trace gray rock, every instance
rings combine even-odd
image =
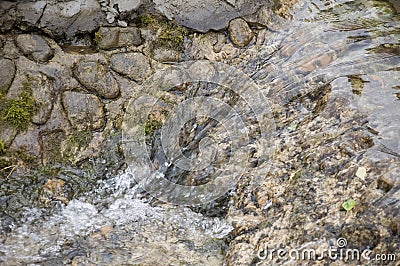
[[[179,52],[175,50],[160,47],[153,49],[153,59],[159,62],[178,62],[179,60]]]
[[[63,105],[65,110],[67,114],[68,119],[72,125],[74,127],[78,130],[94,130],[99,129],[104,126],[105,120],[102,104],[96,95],[88,94],[77,92],[67,91],[63,93],[62,100]]]
[[[6,147],[10,147],[13,141],[17,134],[18,133],[16,129],[10,126],[5,123],[0,123],[0,139],[4,144]]]
[[[53,50],[50,47],[46,40],[40,36],[35,34],[20,34],[16,39],[16,43],[17,45],[25,56],[34,61],[45,62],[52,58],[53,54]]]
[[[6,59],[0,59],[0,94],[5,95],[6,95],[8,91],[15,76],[16,68],[15,70],[15,65],[13,61]]]
[[[100,49],[108,49],[119,48],[132,45],[135,46],[142,44],[142,40],[140,34],[140,29],[133,27],[126,28],[116,27],[101,27],[96,33],[96,40],[97,44]]]
[[[120,74],[128,77],[136,81],[142,81],[151,73],[151,69],[148,58],[141,53],[120,53],[118,54],[114,54],[111,58],[111,68],[115,71]]]
[[[250,43],[254,36],[254,34],[250,28],[245,20],[241,18],[238,18],[231,21],[230,21],[228,30],[229,36],[232,42],[236,45],[240,47],[242,47],[246,46]]]
[[[118,6],[118,10],[121,12],[129,12],[135,10],[137,10],[141,4],[142,1],[140,0],[111,0],[110,2],[110,6],[112,6],[112,7],[116,5]]]
[[[36,23],[38,23],[41,16],[46,6],[46,1],[36,1],[34,2],[22,2],[18,3],[18,9],[20,14],[22,18],[22,21],[27,23],[30,25],[36,25]]]
[[[235,18],[244,16],[255,13],[262,5],[264,1],[258,0],[252,0],[248,1],[244,0],[229,1],[209,0],[202,1],[194,0],[152,0],[155,4],[156,9],[166,16],[168,18],[177,20],[182,25],[196,30],[201,32],[205,32],[211,29],[216,30],[220,30],[226,28],[228,25],[229,21]]]
[[[65,37],[69,39],[78,33],[84,33],[91,32],[101,25],[107,23],[105,14],[101,11],[101,7],[98,1],[94,0],[73,0],[71,1],[61,1],[48,3],[40,20],[40,27],[50,35],[56,37]]]
[[[103,65],[98,62],[92,61],[84,61],[79,63],[78,63],[74,70],[76,77],[82,85],[83,85],[89,90],[104,98],[110,99],[115,98],[119,95],[119,87],[117,82],[107,67]]]
[[[37,72],[34,76],[29,76],[29,83],[31,87],[34,98],[39,108],[31,120],[33,123],[41,125],[46,123],[50,118],[53,107],[55,97],[53,87],[52,81],[46,76]]]

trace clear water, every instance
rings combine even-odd
[[[378,161],[390,157],[399,158],[400,150],[399,134],[400,130],[400,74],[400,19],[398,12],[390,2],[380,1],[352,1],[340,0],[320,1],[299,1],[293,12],[293,21],[277,23],[269,33],[256,55],[245,59],[246,63],[241,68],[257,82],[272,102],[280,105],[293,101],[294,97],[320,88],[324,84],[331,83],[333,93],[345,95],[354,109],[368,116],[369,126],[379,133],[374,140],[375,146],[367,151],[369,157]],[[88,264],[111,265],[133,264],[152,265],[222,265],[224,260],[224,240],[233,228],[225,219],[206,217],[187,208],[163,204],[152,204],[141,195],[130,172],[126,172],[97,184],[90,195],[59,206],[52,213],[39,209],[25,209],[22,219],[16,224],[7,224],[12,232],[2,235],[0,250],[0,261],[6,265],[31,264],[48,265],[73,262]],[[350,76],[359,81],[359,87],[352,85]],[[6,223],[5,217],[1,222]]]

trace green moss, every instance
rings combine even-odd
[[[70,136],[68,139],[68,145],[70,145],[79,148],[77,149],[82,149],[86,148],[89,144],[92,138],[92,133],[89,131],[74,131]]]
[[[149,26],[153,28],[157,28],[158,24],[158,20],[151,14],[143,14],[138,17],[138,25],[141,27],[149,27]]]
[[[5,152],[5,146],[2,140],[0,138],[0,155],[4,154]]]
[[[144,126],[144,130],[146,135],[151,135],[155,132],[154,131],[158,129],[162,124],[160,121],[154,120],[147,120]]]
[[[184,43],[184,38],[185,34],[187,34],[186,30],[184,29],[180,26],[174,21],[170,21],[165,24],[163,30],[160,35],[159,37],[160,43],[161,45],[170,48],[178,48],[179,50],[183,49]]]
[[[163,47],[170,48],[168,49],[182,50],[184,46],[184,37],[188,32],[175,21],[167,21],[158,19],[154,16],[150,14],[140,15],[139,18],[138,23],[140,27],[146,27],[150,29],[158,32],[158,40],[157,45]]]
[[[95,34],[95,36],[94,40],[96,44],[99,44],[102,40],[104,37],[98,30]]]
[[[29,123],[36,110],[36,105],[35,101],[33,97],[32,91],[29,81],[23,83],[22,91],[18,98],[8,99],[10,100],[4,99],[2,101],[2,106],[6,106],[1,111],[1,120],[2,120],[18,130],[25,130]]]

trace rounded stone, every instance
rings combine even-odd
[[[42,62],[42,63],[47,61],[53,57],[53,51],[50,47],[46,40],[40,36],[35,34],[20,34],[16,39],[16,43],[17,45],[25,56],[34,61]]]
[[[67,114],[67,117],[73,127],[79,130],[95,130],[99,129],[103,127],[105,122],[104,119],[105,118],[103,108],[101,102],[98,97],[92,94],[88,94],[77,92],[71,91],[67,91],[63,93],[62,102],[64,108]]]
[[[111,57],[111,68],[115,71],[120,74],[128,77],[136,81],[142,81],[147,78],[151,71],[150,64],[148,58],[141,53],[121,53],[115,54]]]
[[[254,36],[254,34],[245,20],[241,18],[236,18],[238,19],[231,20],[229,24],[228,33],[229,33],[229,37],[234,44],[240,47],[244,47],[248,45],[250,43]]]
[[[95,61],[84,61],[77,64],[74,70],[76,78],[80,81],[79,82],[89,90],[104,98],[110,99],[115,98],[119,95],[119,87],[117,82],[110,71],[107,67]]]

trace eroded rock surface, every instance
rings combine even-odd
[[[68,91],[63,93],[62,101],[69,120],[73,126],[79,130],[94,130],[99,129],[104,126],[104,117],[103,108],[101,103],[99,99],[95,95],[77,92]]]
[[[113,75],[110,71],[108,67],[96,61],[83,61],[78,63],[74,71],[77,78],[81,84],[85,86],[89,90],[94,92],[99,96],[110,99],[115,98],[119,95],[119,86]]]

